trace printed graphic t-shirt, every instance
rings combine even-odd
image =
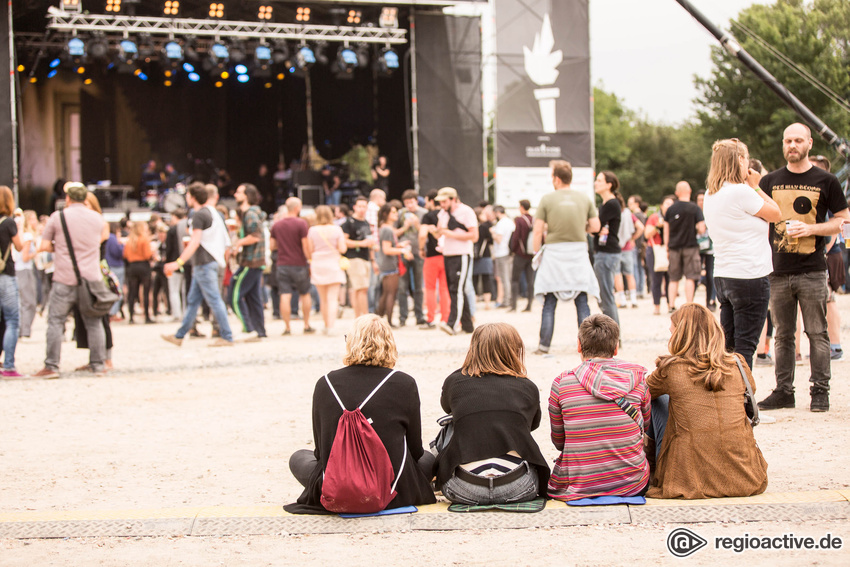
[[[781,222],[770,225],[770,237],[773,253],[774,274],[798,274],[827,270],[823,251],[828,237],[810,236],[802,238],[789,238],[786,232],[786,220],[795,220],[811,224],[825,222],[827,211],[835,213],[848,208],[839,182],[833,174],[812,166],[808,171],[799,174],[791,172],[785,167],[770,173],[761,179],[760,187],[777,202],[781,212]]]

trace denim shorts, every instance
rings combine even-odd
[[[620,256],[619,263],[615,272],[624,275],[633,275],[635,258],[634,257],[634,250],[629,250],[627,251],[621,251]]]
[[[499,504],[530,501],[538,497],[539,484],[537,472],[532,466],[525,463],[520,466],[528,468],[526,473],[512,482],[491,488],[470,483],[457,478],[454,473],[443,485],[442,489],[443,495],[452,503],[475,505]]]
[[[275,277],[280,294],[292,295],[291,294],[305,295],[310,292],[310,279],[309,268],[305,266],[277,266],[276,269]]]

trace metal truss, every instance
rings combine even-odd
[[[166,36],[227,38],[310,41],[365,43],[395,45],[407,43],[406,30],[397,28],[331,26],[325,25],[268,23],[241,21],[211,20],[150,17],[112,16],[65,12],[54,7],[49,7],[47,29],[76,35],[80,32],[120,33],[125,35],[142,34]]]

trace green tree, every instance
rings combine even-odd
[[[733,26],[733,31],[741,46],[840,136],[850,137],[850,114],[777,58],[756,36],[786,56],[844,98],[850,91],[850,24],[850,3],[845,0],[817,0],[813,3],[800,0],[777,0],[773,5],[755,5],[741,11]],[[801,120],[785,103],[735,58],[718,46],[712,49],[713,70],[709,77],[694,79],[700,94],[696,102],[699,106],[698,119],[710,139],[737,137],[748,144],[751,156],[761,159],[770,170],[782,165],[781,140],[783,130],[787,125]],[[815,135],[814,152],[836,157],[830,147]]]

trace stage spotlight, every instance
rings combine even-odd
[[[311,9],[308,7],[297,7],[296,12],[296,20],[299,22],[309,22],[311,17]]]
[[[347,22],[350,25],[359,25],[361,21],[362,16],[362,12],[359,10],[352,9],[348,11]]]
[[[217,88],[221,88],[223,86],[223,82],[219,81],[218,81],[213,85]]]
[[[349,47],[344,45],[339,48],[336,58],[336,69],[339,73],[351,75],[358,65],[358,57],[354,50]]]
[[[208,14],[210,18],[215,18],[220,19],[224,17],[224,3],[210,3]]]
[[[91,85],[93,81],[92,80],[91,78],[87,78],[83,80],[84,85]]]
[[[163,10],[163,14],[167,16],[175,16],[179,15],[180,5],[179,0],[166,0],[164,4]]]
[[[388,47],[383,49],[377,61],[378,68],[379,72],[387,76],[391,75],[395,71],[399,69],[400,63],[398,54],[391,48]]]
[[[184,62],[182,66],[184,70],[188,73],[194,73],[195,69],[194,65],[188,62]]]
[[[272,51],[269,46],[264,44],[260,44],[255,48],[254,57],[255,61],[259,64],[263,65],[267,65],[270,63],[272,56]]]
[[[272,87],[272,83],[268,82],[264,84],[264,88],[268,88],[267,89]]]
[[[77,37],[72,37],[67,43],[66,48],[69,55],[76,60],[82,59],[86,55],[85,44],[81,39]]]
[[[106,0],[106,5],[105,10],[109,13],[118,14],[121,10],[121,0]]]
[[[285,64],[290,57],[290,54],[287,42],[281,40],[276,42],[273,50],[271,56],[273,63],[277,65],[281,65]]]
[[[316,63],[316,55],[313,49],[306,45],[302,45],[298,50],[296,56],[296,63],[299,69],[307,69]]]
[[[24,65],[23,64],[19,64],[16,68],[17,72],[19,73],[23,73],[25,70],[26,69]]]
[[[383,7],[380,14],[379,21],[380,28],[398,28],[398,7]]]
[[[138,57],[138,46],[133,40],[125,39],[119,43],[119,55],[121,59],[127,63],[130,63]]]
[[[285,73],[283,72],[281,72],[277,74],[275,78],[280,81],[284,80],[285,78]]]
[[[93,37],[88,43],[86,50],[88,53],[90,59],[97,61],[102,61],[107,59],[109,52],[109,45],[103,37]]]
[[[156,52],[149,36],[144,36],[139,38],[138,45],[138,59],[139,59],[145,62],[150,62]]]
[[[271,21],[273,14],[273,7],[269,5],[260,5],[258,9],[258,19],[265,21]]]
[[[148,77],[142,70],[137,68],[134,72],[134,75],[140,79],[140,80],[147,81]]]
[[[163,48],[163,53],[172,66],[175,67],[183,60],[183,49],[181,45],[174,41],[168,41]]]
[[[229,52],[229,59],[231,63],[238,64],[243,62],[246,60],[247,56],[245,48],[243,42],[239,40],[235,40],[230,43]]]
[[[68,12],[81,12],[82,9],[80,0],[62,0],[61,5],[63,11]]]
[[[49,68],[54,69],[56,69],[61,63],[61,59],[57,57],[50,61],[48,65],[49,65]]]
[[[50,79],[56,76],[58,72],[58,69],[54,68],[47,73],[47,78]]]
[[[191,72],[187,75],[189,80],[193,82],[197,82],[200,81],[200,75],[194,72]]]
[[[215,43],[211,45],[209,55],[210,55],[210,59],[214,65],[225,65],[229,60],[230,55],[228,47],[222,43]]]
[[[221,71],[220,78],[224,80],[225,80],[229,78],[229,72],[225,71],[223,71],[222,73]]]
[[[164,82],[164,86],[169,87],[172,85],[172,81],[168,80],[165,80]]]
[[[249,80],[249,76],[246,74],[239,74],[237,77],[237,81],[241,83],[247,83]]]
[[[364,68],[368,67],[369,63],[370,57],[369,47],[365,44],[360,44],[356,49],[357,58],[359,67]]]
[[[248,73],[248,69],[246,65],[242,64],[241,64],[234,66],[234,71],[235,71],[237,75],[244,75]]]

